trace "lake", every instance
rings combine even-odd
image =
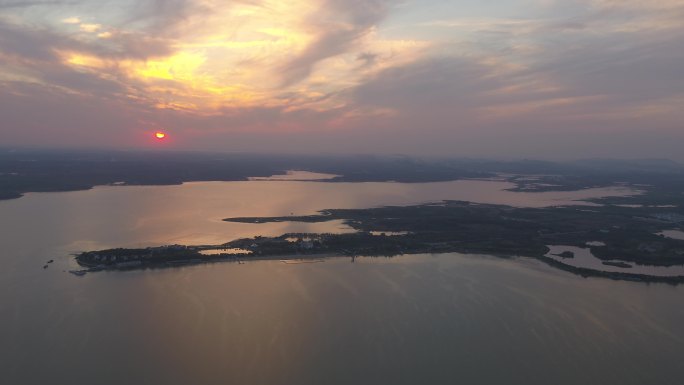
[[[684,292],[680,287],[581,278],[525,258],[511,260],[459,254],[401,256],[393,258],[332,258],[320,263],[288,264],[272,261],[215,264],[128,272],[105,272],[78,277],[64,272],[77,266],[68,253],[96,248],[141,246],[174,243],[218,243],[245,236],[274,235],[294,231],[352,231],[340,222],[244,224],[221,222],[224,217],[300,215],[327,208],[352,208],[432,202],[447,199],[536,207],[577,204],[576,199],[631,193],[625,189],[601,189],[556,193],[509,192],[506,182],[470,181],[417,184],[381,183],[333,183],[290,181],[250,181],[246,182],[191,183],[179,186],[99,187],[89,191],[30,194],[20,199],[0,202],[0,374],[3,384],[227,384],[454,384],[550,384],[679,384],[684,372],[680,359],[684,353]],[[50,258],[56,260],[46,269],[41,268]]]

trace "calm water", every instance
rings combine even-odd
[[[470,384],[680,384],[684,374],[681,358],[684,353],[684,291],[679,287],[580,278],[525,259],[509,260],[459,254],[410,256],[395,258],[330,259],[316,264],[285,264],[275,261],[232,263],[120,273],[98,273],[79,278],[63,272],[74,265],[67,252],[96,247],[215,242],[258,233],[274,234],[289,231],[321,230],[314,225],[288,223],[259,225],[223,223],[220,219],[226,216],[307,214],[327,207],[358,207],[425,202],[448,198],[537,206],[566,203],[574,196],[501,192],[506,185],[494,182],[461,182],[414,185],[392,184],[339,184],[296,182],[240,182],[232,183],[201,183],[167,187],[111,187],[82,192],[33,194],[18,200],[0,202],[0,384],[382,384],[452,384],[458,381]],[[48,259],[56,259],[47,270],[41,267]]]
[[[9,232],[22,239],[30,239],[32,232],[41,230],[41,244],[48,236],[52,241],[48,250],[57,242],[61,250],[74,251],[108,247],[151,245],[175,243],[189,244],[222,243],[236,238],[260,235],[278,235],[289,232],[331,232],[352,231],[339,221],[323,223],[298,223],[244,224],[223,222],[222,218],[242,216],[276,216],[313,214],[325,208],[361,208],[385,205],[401,205],[440,201],[445,199],[535,207],[558,205],[585,204],[578,200],[610,195],[621,196],[631,194],[631,190],[620,188],[590,189],[574,192],[525,193],[505,191],[511,184],[505,182],[483,181],[465,181],[413,184],[391,183],[329,183],[282,181],[251,181],[247,182],[212,182],[190,183],[179,186],[98,187],[89,191],[29,194],[18,200],[0,201],[0,211]]]

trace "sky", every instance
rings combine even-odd
[[[378,153],[420,155],[544,159],[602,157],[684,159],[684,0],[258,0],[0,0],[0,146],[151,148],[282,153]],[[169,134],[162,142],[152,137],[159,129]]]

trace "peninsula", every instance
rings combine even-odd
[[[276,237],[259,237],[235,240],[219,245],[177,245],[140,249],[114,249],[84,252],[75,258],[86,271],[150,268],[223,261],[240,261],[258,259],[279,259],[286,260],[316,258],[322,256],[392,256],[406,254],[455,252],[492,255],[506,258],[517,257],[531,257],[558,268],[580,275],[649,282],[684,283],[684,276],[660,276],[623,272],[604,271],[572,266],[550,257],[548,245],[589,246],[595,256],[613,266],[624,266],[625,262],[655,266],[672,266],[684,264],[684,240],[672,239],[657,234],[668,229],[676,228],[684,217],[673,207],[627,207],[609,204],[589,208],[584,206],[539,208],[521,208],[456,201],[447,201],[439,203],[400,207],[384,207],[364,209],[331,209],[322,211],[316,215],[300,216],[226,218],[228,222],[258,223],[292,221],[313,222],[341,220],[358,231],[345,234],[286,234]]]

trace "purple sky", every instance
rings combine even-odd
[[[241,0],[228,2],[215,0],[74,0],[32,1],[0,0],[0,146],[43,146],[193,149],[270,152],[394,153],[483,157],[575,158],[592,157],[665,157],[684,161],[684,0],[503,0],[499,1],[377,0]],[[155,142],[151,137],[157,129],[170,134],[166,142]]]

